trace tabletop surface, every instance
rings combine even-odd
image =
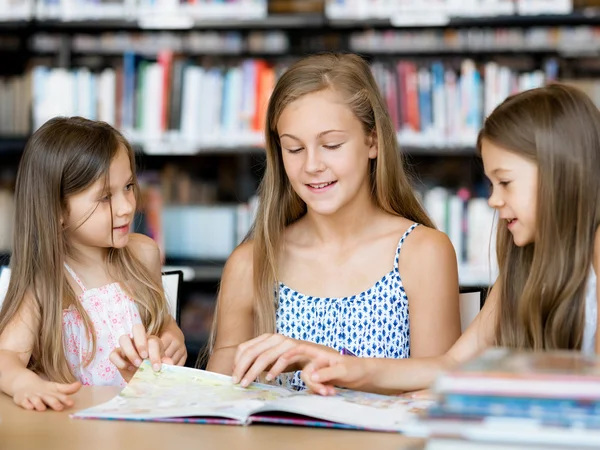
[[[75,403],[74,408],[61,412],[47,411],[43,412],[27,411],[15,405],[10,397],[0,394],[0,449],[54,449],[117,450],[126,449],[181,448],[265,450],[274,449],[301,449],[312,450],[324,448],[347,450],[364,450],[369,449],[388,450],[421,450],[425,443],[419,439],[413,439],[394,433],[323,429],[306,427],[275,425],[257,425],[244,426],[159,423],[71,419],[68,414],[106,401],[118,394],[119,388],[101,387],[83,387],[74,397]]]

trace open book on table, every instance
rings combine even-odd
[[[398,396],[386,396],[341,389],[336,396],[325,397],[307,392],[298,392],[271,385],[255,383],[246,388],[233,384],[230,377],[206,371],[163,364],[161,372],[154,372],[148,361],[144,361],[130,382],[117,396],[105,403],[73,414],[72,418],[180,422],[224,424],[278,423],[282,424],[389,431],[402,431],[404,425],[417,419],[418,415],[431,404],[430,400],[415,400]]]

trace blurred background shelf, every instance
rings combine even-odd
[[[5,136],[7,137],[0,136],[0,157],[4,156],[13,155],[20,155],[24,148],[27,141],[27,137],[13,137]]]
[[[224,262],[215,262],[213,263],[202,263],[183,265],[172,264],[163,266],[163,271],[174,270],[182,270],[185,282],[208,282],[220,280],[223,270]],[[459,268],[459,281],[461,286],[466,287],[479,287],[491,285],[498,274],[484,265],[461,265]]]
[[[401,148],[421,199],[438,227],[447,233],[456,248],[461,288],[486,288],[494,281],[493,214],[486,201],[488,189],[474,145],[478,129],[492,108],[512,93],[558,80],[580,86],[600,105],[600,1],[528,0],[403,1],[241,0],[215,3],[204,1],[169,3],[169,8],[152,7],[145,0],[77,0],[0,0],[0,252],[6,262],[10,249],[12,197],[17,166],[28,135],[52,115],[77,115],[108,121],[121,129],[134,145],[144,201],[136,221],[136,230],[154,237],[162,248],[166,269],[183,269],[182,322],[192,365],[207,339],[225,259],[248,232],[256,206],[255,192],[265,167],[263,139],[265,105],[276,80],[298,57],[319,52],[356,52],[368,59],[396,127]]]

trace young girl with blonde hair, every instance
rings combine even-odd
[[[436,230],[415,195],[404,168],[393,125],[369,66],[359,56],[325,54],[306,58],[292,65],[278,80],[268,104],[266,137],[266,170],[259,191],[259,206],[256,220],[247,240],[235,250],[227,262],[222,279],[210,351],[209,370],[229,374],[246,386],[285,352],[304,342],[329,352],[349,352],[360,356],[398,358],[434,356],[444,353],[460,335],[457,263],[452,245],[444,234]],[[299,373],[278,382],[296,389],[303,388]],[[285,371],[294,371],[297,367],[290,365]]]
[[[482,310],[471,325],[451,349],[443,356],[397,361],[386,359],[362,359],[330,354],[310,346],[299,346],[282,355],[271,369],[270,375],[275,376],[291,363],[303,367],[302,377],[314,391],[324,394],[334,394],[333,385],[380,392],[400,392],[427,388],[440,371],[470,359],[485,348],[493,346],[536,350],[569,349],[591,354],[600,353],[600,337],[597,332],[600,292],[597,282],[600,263],[600,111],[584,93],[568,85],[554,84],[508,97],[487,119],[479,135],[477,146],[483,160],[485,172],[493,185],[489,204],[498,211],[497,252],[499,276]]]
[[[58,410],[73,404],[68,395],[77,391],[81,385],[123,385],[144,358],[149,358],[158,370],[162,362],[183,364],[186,356],[182,333],[169,313],[161,282],[161,266],[158,248],[150,238],[128,232],[134,217],[138,190],[133,149],[121,134],[106,123],[74,118],[53,118],[35,132],[28,142],[19,165],[15,194],[16,212],[9,287],[0,312],[0,389],[25,409],[44,410],[48,407]]]

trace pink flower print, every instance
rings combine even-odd
[[[112,365],[108,360],[102,360],[97,366],[95,371],[97,375],[101,378],[105,380],[112,380],[116,373],[116,367]]]
[[[135,303],[130,297],[123,292],[117,282],[101,288],[88,290],[81,297],[81,304],[89,316],[91,328],[89,336],[84,332],[82,316],[72,307],[68,314],[63,315],[63,328],[65,335],[65,350],[74,373],[78,373],[78,379],[88,385],[101,385],[124,386],[125,384],[116,367],[111,364],[107,356],[118,344],[118,340],[123,334],[130,333],[134,323],[139,323],[139,312]],[[91,348],[89,344],[92,339],[92,332],[96,342],[96,353],[93,360],[86,367],[84,364]]]
[[[66,344],[67,350],[68,353],[77,355],[76,354],[78,353],[79,345],[79,341],[78,337],[74,334],[72,334],[67,340]]]

